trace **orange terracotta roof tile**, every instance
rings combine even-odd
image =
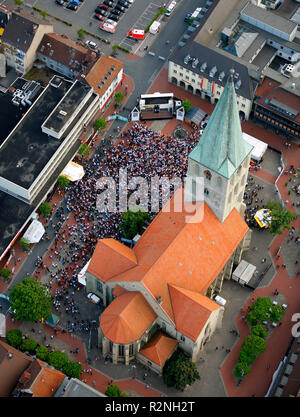
[[[125,293],[126,291],[127,293],[127,290],[119,285],[116,285],[112,293],[113,295],[113,296],[117,297]]]
[[[95,63],[93,66],[85,76],[85,80],[89,85],[93,87],[95,92],[100,95],[100,96],[104,94],[118,74],[124,66],[122,62],[110,56],[106,56],[102,55]],[[105,84],[101,84],[101,80],[105,80]],[[113,71],[110,67],[114,67]],[[104,79],[106,75],[107,79]],[[101,88],[98,87],[101,85]]]
[[[20,378],[18,386],[19,389],[25,389],[31,391],[33,397],[52,397],[55,393],[63,381],[66,376],[58,370],[54,369],[53,370],[43,365],[42,361],[35,359],[32,363],[27,370],[26,374],[30,374],[28,379],[28,375],[24,379],[24,375]]]
[[[136,257],[134,253],[131,249],[119,242],[114,239],[108,238],[110,239],[103,239],[99,240],[97,244],[87,270],[89,272],[101,280],[105,281],[130,269],[136,266],[137,262]]]
[[[161,367],[163,367],[166,361],[172,354],[178,345],[178,341],[165,335],[159,330],[154,337],[147,343],[143,349],[141,349],[139,353],[151,361],[155,363]]]
[[[212,312],[220,308],[222,308],[217,303],[202,294],[187,290],[173,285],[169,285],[169,288],[176,326],[176,329],[183,334],[193,340],[196,341],[201,331],[205,325]]]
[[[152,309],[141,293],[134,291],[129,291],[113,300],[109,306],[105,309],[100,318],[100,327],[105,337],[107,337],[112,342],[120,344],[129,344],[139,340],[144,333],[151,325],[157,317]]]

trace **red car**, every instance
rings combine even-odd
[[[102,3],[100,3],[96,6],[104,10],[108,10],[109,8],[109,6]]]
[[[106,19],[103,15],[99,14],[95,14],[94,16],[97,20],[104,21]]]

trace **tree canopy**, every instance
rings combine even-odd
[[[49,203],[45,202],[41,204],[39,208],[42,214],[46,215],[46,216],[50,214],[52,210],[52,206]]]
[[[37,345],[37,343],[34,339],[30,338],[29,338],[22,340],[21,349],[23,351],[27,351],[32,352],[36,349]]]
[[[80,147],[78,151],[79,154],[84,157],[84,156],[88,156],[88,155],[90,151],[90,147],[87,143],[83,143]]]
[[[182,103],[183,109],[184,107],[185,114],[189,112],[191,110],[192,104],[189,100],[184,100]]]
[[[183,391],[188,385],[192,385],[196,380],[200,379],[200,376],[194,363],[185,355],[181,352],[177,350],[172,356],[166,363],[163,369],[163,379],[165,384],[169,387],[174,387],[179,390]]]
[[[270,217],[268,217],[264,220],[268,223],[270,232],[274,235],[278,235],[283,233],[281,229],[290,229],[291,223],[295,220],[297,215],[288,210],[282,205],[277,202],[271,200],[267,203],[266,208],[270,210]]]
[[[121,217],[120,228],[123,232],[126,238],[129,239],[133,239],[136,234],[141,234],[143,229],[142,229],[144,224],[147,219],[148,221],[150,217],[148,213],[147,213],[142,210],[133,211],[129,209],[127,212],[123,213]]]
[[[106,128],[107,124],[106,120],[102,118],[99,118],[95,120],[94,125],[95,130],[102,130]]]
[[[62,175],[58,177],[58,183],[60,188],[63,189],[64,189],[69,185],[70,181],[69,179]]]
[[[258,336],[252,334],[248,336],[247,336],[242,345],[242,350],[243,350],[247,353],[249,357],[253,357],[255,358],[260,355],[265,351],[266,347],[266,340]]]
[[[33,277],[25,277],[21,283],[15,285],[12,289],[9,296],[11,303],[11,309],[15,311],[14,315],[17,320],[28,321],[36,321],[49,316],[53,304],[52,297],[49,291],[46,287],[41,285],[37,279]]]
[[[260,325],[253,326],[251,329],[251,334],[261,337],[265,339],[267,337],[268,333],[266,329],[263,325],[259,324]]]
[[[79,379],[82,372],[82,367],[80,363],[79,362],[69,361],[63,366],[63,371],[68,377],[75,378]]]
[[[9,268],[2,268],[0,272],[0,275],[5,279],[3,280],[8,280],[8,279],[12,274],[12,270]]]
[[[124,98],[124,94],[120,92],[116,92],[115,97],[115,101],[118,103],[122,102]]]
[[[247,364],[248,363],[239,362],[234,369],[234,375],[240,377],[244,377],[251,372],[251,370]]]
[[[108,397],[121,397],[122,392],[120,388],[116,385],[112,384],[110,385],[109,385],[105,392],[105,395]]]
[[[68,362],[68,357],[66,353],[59,351],[54,351],[49,353],[48,363],[58,370],[62,371],[64,367]]]
[[[18,329],[12,329],[6,333],[6,342],[11,346],[16,348],[21,345],[23,339],[22,338],[22,331]]]
[[[263,321],[267,321],[269,319],[270,315],[270,310],[272,307],[272,303],[269,297],[258,297],[256,301],[252,306],[250,311],[247,315],[247,322],[252,325],[256,325],[261,322]]]
[[[36,354],[37,358],[43,361],[48,362],[50,352],[48,348],[44,346],[40,345],[42,346],[38,346],[36,350]]]

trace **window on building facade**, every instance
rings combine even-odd
[[[181,341],[185,342],[185,338],[182,334],[180,338],[181,340]]]
[[[134,355],[134,344],[131,344],[129,347],[129,355],[132,356]]]
[[[125,349],[124,345],[120,345],[118,346],[119,352],[119,356],[124,356],[125,354]]]
[[[189,77],[187,76],[184,78],[187,80],[189,80]]]
[[[194,83],[195,83],[195,79],[190,80]]]
[[[103,293],[103,285],[98,279],[97,282],[97,291],[98,291],[102,293]]]
[[[211,180],[212,176],[211,172],[209,170],[205,170],[204,173],[206,179]]]
[[[173,70],[173,73],[176,74],[177,74],[177,70]]]

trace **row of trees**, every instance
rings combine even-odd
[[[247,315],[247,323],[251,326],[250,334],[244,341],[239,356],[239,361],[234,370],[234,375],[243,378],[251,371],[250,365],[252,365],[258,356],[259,356],[266,350],[266,339],[268,335],[268,331],[263,323],[269,320],[276,323],[281,319],[285,312],[281,305],[273,305],[269,297],[258,297],[256,302],[252,306],[250,311]]]
[[[68,376],[68,377],[79,378],[82,372],[82,367],[80,363],[73,361],[69,361],[68,356],[64,353],[60,351],[52,351],[50,352],[48,348],[42,345],[38,345],[38,344],[34,339],[30,338],[24,338],[22,332],[18,329],[14,329],[7,332],[6,337],[6,342],[11,346],[24,352],[28,352],[33,355],[34,355],[39,359],[47,363]]]

